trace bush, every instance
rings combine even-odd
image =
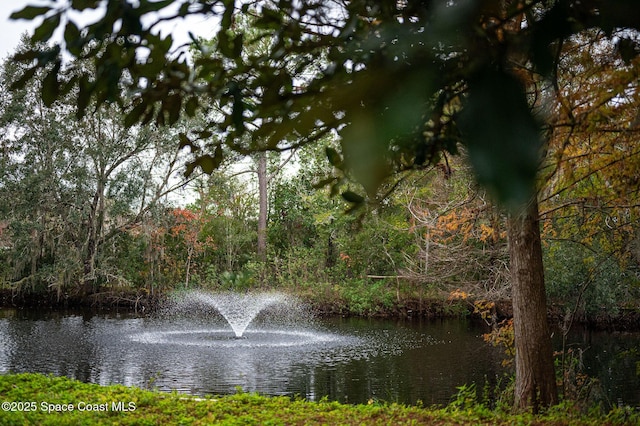
[[[630,299],[639,296],[635,292],[634,280],[631,274],[618,264],[616,259],[603,252],[594,252],[576,243],[560,241],[552,241],[547,245],[544,255],[545,270],[547,285],[547,294],[551,303],[558,305],[569,311],[575,311],[582,320],[588,317],[594,317],[600,313],[605,312],[609,315],[616,315],[620,306]]]

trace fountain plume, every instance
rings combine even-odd
[[[219,314],[223,316],[237,338],[242,337],[246,330],[254,319],[266,308],[272,305],[281,304],[287,302],[287,296],[280,293],[234,293],[230,292],[218,293],[209,293],[201,291],[192,291],[182,295],[176,302],[182,309],[187,310],[198,307],[205,307],[214,308]]]

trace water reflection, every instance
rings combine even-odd
[[[271,328],[259,322],[249,327],[246,340],[234,340],[232,331],[208,322],[189,319],[138,318],[127,315],[17,311],[0,311],[0,372],[30,372],[53,373],[103,385],[116,383],[199,394],[223,394],[236,392],[236,388],[274,395],[298,395],[315,401],[323,397],[344,402],[365,402],[371,398],[406,403],[447,404],[458,387],[466,383],[493,384],[506,372],[500,365],[503,356],[500,350],[489,347],[482,340],[483,327],[464,320],[411,322],[332,318],[301,329]],[[640,345],[639,335],[598,335],[580,333],[570,336],[570,343],[588,345],[582,359],[590,374],[599,375],[614,403],[619,398],[630,405],[640,403],[640,381],[635,374],[634,359],[617,355]]]
[[[640,406],[640,333],[595,331],[577,327],[569,333],[565,342],[566,351],[571,351],[571,357],[573,361],[583,367],[584,373],[591,377],[597,378],[599,386],[596,390],[598,398],[609,406],[625,405]],[[558,349],[562,348],[562,341],[561,336],[558,332],[555,343]]]

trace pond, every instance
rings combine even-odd
[[[475,382],[479,388],[505,381],[509,370],[501,366],[503,352],[484,343],[482,334],[488,331],[485,326],[465,319],[425,321],[328,318],[271,327],[268,313],[260,316],[251,324],[242,338],[236,338],[231,330],[215,318],[144,317],[118,312],[109,313],[0,309],[0,372],[29,372],[52,373],[103,385],[116,383],[199,395],[235,393],[237,389],[271,395],[297,395],[314,401],[326,397],[343,402],[362,403],[371,399],[401,403],[448,404],[456,392],[456,387]],[[638,333],[612,334],[582,330],[570,334],[568,344],[580,357],[585,372],[599,380],[604,391],[601,397],[606,404],[640,405],[640,378],[637,365],[640,337]]]

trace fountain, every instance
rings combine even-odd
[[[241,338],[247,328],[260,312],[271,305],[288,302],[287,301],[291,299],[280,293],[208,293],[200,291],[195,291],[187,293],[179,302],[180,305],[185,308],[201,305],[209,306],[215,308],[225,319],[234,332],[236,338]]]
[[[134,341],[149,344],[156,344],[207,347],[213,349],[225,348],[232,349],[248,348],[255,349],[299,348],[315,346],[331,342],[336,343],[346,340],[341,336],[311,328],[311,316],[295,298],[281,293],[271,292],[240,293],[226,292],[216,293],[197,290],[178,293],[172,297],[161,311],[161,317],[165,320],[170,320],[171,327],[133,334],[129,337]]]

